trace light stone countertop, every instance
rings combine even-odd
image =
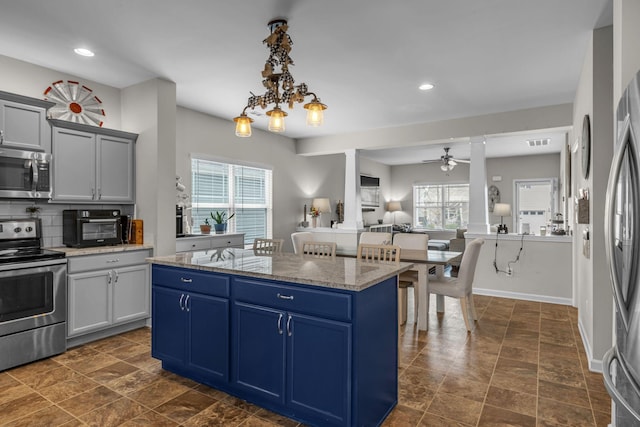
[[[123,244],[121,245],[105,246],[81,248],[72,248],[63,246],[61,247],[51,247],[47,249],[66,253],[67,258],[76,256],[93,255],[108,253],[117,253],[119,252],[154,249],[152,245],[145,245]]]
[[[223,248],[204,251],[199,251],[180,253],[173,255],[146,258],[149,263],[187,268],[197,270],[216,272],[291,282],[352,291],[361,291],[411,268],[414,264],[403,262],[398,265],[392,264],[383,264],[362,262],[350,257],[337,257],[333,260],[322,259],[311,256],[303,256],[290,253],[279,253],[271,255],[258,255],[251,249],[229,248]]]

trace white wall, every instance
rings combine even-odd
[[[120,91],[121,90],[73,75],[67,74],[4,56],[0,55],[0,90],[35,98],[44,99],[44,91],[54,82],[61,80],[68,80],[77,81],[93,90],[93,94],[101,100],[105,114],[103,127],[128,131],[132,130],[121,128],[121,104]]]
[[[580,145],[577,153],[572,156],[572,194],[577,194],[577,188],[588,188],[590,193],[589,209],[590,224],[574,224],[575,235],[573,252],[574,290],[579,312],[579,323],[591,367],[596,370],[600,369],[600,360],[611,343],[612,313],[612,296],[608,273],[609,269],[604,250],[604,209],[607,183],[613,149],[613,71],[611,65],[613,61],[613,27],[606,27],[594,31],[586,54],[579,84],[574,103],[574,126],[570,141],[578,139],[580,143],[583,118],[587,113],[591,119],[592,146],[590,172],[586,180],[582,175],[582,162]],[[582,235],[587,228],[590,232],[589,255],[584,255]]]
[[[344,155],[336,155],[305,157],[296,155],[292,139],[276,134],[254,129],[251,138],[239,138],[235,136],[232,122],[180,107],[177,112],[176,173],[182,177],[188,194],[191,190],[190,167],[190,157],[192,153],[202,155],[208,158],[272,168],[273,172],[273,237],[285,239],[285,250],[294,251],[289,236],[295,231],[296,225],[303,220],[303,205],[309,208],[313,197],[330,197],[332,204],[332,216],[323,215],[323,225],[328,227],[330,218],[335,218],[335,204],[338,199],[342,200],[344,192]]]
[[[487,186],[496,185],[501,193],[501,202],[513,205],[514,195],[514,187],[513,180],[518,179],[545,178],[559,178],[560,170],[560,154],[555,154],[537,155],[486,159],[487,175]],[[393,200],[401,200],[403,211],[396,213],[396,223],[412,222],[412,212],[413,202],[412,185],[419,183],[467,183],[469,179],[469,166],[465,164],[460,164],[447,174],[441,171],[439,164],[414,164],[416,165],[391,166],[391,196]],[[492,176],[502,176],[502,182],[491,182]],[[490,223],[499,223],[499,218],[491,216],[489,218]]]

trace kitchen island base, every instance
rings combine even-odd
[[[262,407],[309,425],[326,426],[379,426],[397,403],[398,338],[397,319],[397,288],[395,276],[358,291],[289,282],[285,281],[154,264],[152,270],[152,356],[161,360],[164,369],[223,391]]]

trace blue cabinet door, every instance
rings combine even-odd
[[[153,357],[172,364],[183,364],[186,356],[185,352],[186,350],[185,339],[187,332],[187,317],[181,303],[185,298],[185,293],[163,287],[153,286],[152,295],[152,355]]]
[[[185,303],[188,316],[188,335],[187,344],[188,348],[186,368],[206,376],[209,380],[227,382],[229,377],[229,301],[226,299],[190,293]]]
[[[284,388],[285,342],[286,319],[284,312],[264,307],[235,302],[234,307],[233,332],[233,349],[234,373],[232,381],[237,387],[261,399],[281,404],[285,402]]]
[[[352,330],[350,324],[297,314],[287,314],[286,334],[288,339],[287,348],[287,405],[298,414],[306,414],[324,425],[349,425],[351,420],[352,348]]]

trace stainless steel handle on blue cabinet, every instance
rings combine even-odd
[[[181,279],[180,277],[181,282],[186,283],[192,283],[192,279],[186,278],[181,277]]]
[[[190,311],[190,307],[189,303],[190,299],[190,295],[187,294],[187,295],[184,302],[185,308],[188,313]]]
[[[182,311],[184,311],[185,308],[183,304],[183,300],[185,296],[185,294],[181,294],[180,300],[179,301],[179,305]]]
[[[289,300],[293,300],[294,298],[294,296],[285,295],[278,293],[277,292],[277,297],[280,299]]]
[[[279,313],[277,324],[278,333],[281,335],[283,334],[282,324],[283,314],[281,313]]]
[[[631,127],[629,116],[627,116],[622,126],[622,131],[615,150],[608,182],[605,203],[605,252],[608,263],[610,267],[610,276],[614,293],[614,299],[622,318],[625,330],[629,329],[629,314],[625,303],[623,294],[616,270],[617,266],[614,258],[617,244],[615,235],[614,235],[616,216],[616,186],[620,177],[620,173],[627,148],[629,151],[630,156],[633,160],[638,159],[634,144],[629,143]],[[629,187],[633,193],[632,196],[636,202],[639,201],[637,184]],[[637,268],[635,262],[631,268]],[[630,167],[635,167],[635,164],[631,164]],[[636,248],[636,244],[634,244],[634,253]]]
[[[292,335],[291,323],[292,321],[292,317],[289,313],[286,326],[287,328],[287,335],[290,336]]]
[[[625,375],[630,379],[630,374],[629,374],[618,356],[617,347],[613,347],[603,356],[603,375],[605,386],[613,400],[619,405],[623,407],[640,423],[640,413],[637,412],[637,409],[633,408],[620,393],[614,384],[611,374],[611,365],[614,360],[618,362],[617,364],[618,368],[622,370]]]

